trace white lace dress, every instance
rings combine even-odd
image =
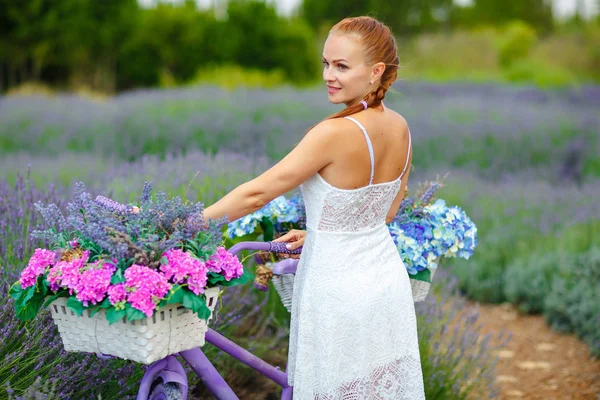
[[[369,400],[392,399],[420,400],[425,398],[417,335],[417,322],[408,274],[385,224],[386,215],[400,187],[403,173],[394,181],[348,190],[335,188],[317,173],[301,185],[306,209],[307,233],[294,284],[288,366],[289,384],[293,386],[293,400]],[[359,125],[366,137],[372,161],[371,180],[373,175],[373,152],[366,130],[357,120],[347,117]]]

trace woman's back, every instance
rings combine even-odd
[[[354,189],[368,185],[371,177],[371,158],[374,162],[372,184],[390,182],[399,178],[407,167],[407,161],[410,155],[410,135],[407,123],[404,118],[393,110],[384,107],[382,102],[382,110],[371,108],[353,115],[349,118],[338,118],[326,122],[335,124],[335,129],[344,131],[344,137],[335,148],[331,148],[333,161],[319,172],[322,178],[333,186],[342,189]],[[369,141],[372,146],[372,159],[369,150]],[[369,138],[365,138],[365,131]],[[364,132],[360,131],[364,128]]]
[[[327,122],[335,125],[337,130],[344,130],[339,144],[331,148],[331,163],[301,185],[306,211],[306,222],[308,229],[326,232],[366,232],[378,227],[382,233],[389,236],[385,224],[393,202],[397,198],[402,182],[402,178],[408,166],[408,155],[398,156],[398,152],[405,152],[407,149],[397,150],[403,147],[410,149],[410,133],[405,144],[403,128],[407,128],[404,119],[396,113],[371,110],[370,114],[366,112]],[[359,118],[369,125],[376,134],[369,133],[365,125],[359,122]],[[393,119],[398,123],[389,123]]]

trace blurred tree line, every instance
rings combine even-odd
[[[187,0],[174,3],[157,0],[154,6],[144,8],[135,0],[1,0],[0,5],[0,92],[27,81],[37,81],[60,87],[82,86],[108,93],[132,88],[156,86],[165,82],[184,83],[194,79],[200,70],[225,65],[238,65],[267,71],[280,70],[287,79],[297,83],[308,82],[318,77],[320,58],[318,44],[332,24],[347,16],[372,15],[386,22],[397,36],[408,37],[427,32],[449,32],[458,28],[472,28],[481,25],[501,25],[516,20],[522,21],[542,36],[553,31],[555,24],[550,0],[474,0],[470,6],[458,6],[451,0],[303,0],[297,16],[290,18],[280,17],[271,3],[259,0],[213,0],[213,9],[199,9],[193,0]]]
[[[192,79],[199,69],[216,65],[230,64],[267,70],[281,69],[289,80],[300,82],[310,80],[318,73],[318,55],[315,50],[315,34],[303,20],[281,18],[273,7],[261,1],[233,0],[227,4],[225,18],[217,18],[213,10],[198,9],[192,0],[176,4],[159,2],[155,7],[143,8],[134,0],[1,0],[0,5],[0,91],[26,81],[42,81],[58,86],[72,86],[83,85],[106,93],[142,86],[156,86],[164,78],[180,83]]]

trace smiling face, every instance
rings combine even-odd
[[[379,63],[372,65],[368,65],[361,43],[356,36],[332,33],[325,42],[323,53],[323,78],[327,86],[329,100],[335,104],[343,103],[349,105],[359,102],[372,88],[376,88],[379,84],[378,80],[385,69],[385,64]]]

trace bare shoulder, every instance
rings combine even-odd
[[[386,106],[386,110],[388,111],[388,116],[391,120],[394,126],[398,127],[400,132],[408,133],[408,123],[405,118],[401,114],[390,108]]]
[[[306,136],[320,139],[326,141],[339,139],[343,134],[345,129],[347,129],[347,123],[351,121],[341,118],[334,118],[321,121],[311,129],[309,131]]]

